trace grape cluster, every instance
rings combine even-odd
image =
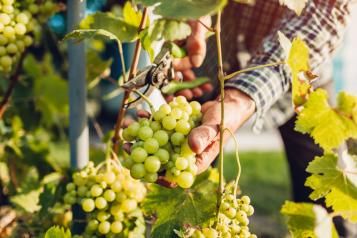
[[[84,234],[77,237],[113,237],[117,234],[126,234],[126,237],[133,237],[137,238],[144,237],[145,227],[144,218],[138,204],[143,200],[146,194],[146,189],[140,181],[132,179],[129,174],[129,171],[119,166],[114,160],[110,162],[105,162],[106,167],[96,167],[90,162],[87,167],[80,171],[73,174],[73,182],[66,184],[66,193],[64,197],[64,202],[70,205],[79,204],[87,215],[87,224]]]
[[[254,238],[258,237],[254,234],[251,234],[248,227],[249,223],[248,217],[254,214],[254,209],[252,205],[250,205],[250,198],[245,195],[238,198],[234,195],[234,184],[231,183],[226,185],[225,190],[222,196],[222,200],[217,220],[217,224],[215,228],[194,229],[190,238]]]
[[[25,48],[31,45],[33,41],[32,37],[28,34],[33,30],[33,24],[31,24],[32,16],[30,12],[26,11],[22,11],[15,6],[15,0],[1,0],[0,9],[0,72],[3,72],[7,73],[11,71],[13,66],[18,60],[22,52],[24,52]]]
[[[187,137],[192,128],[196,127],[201,119],[201,106],[197,101],[187,102],[186,98],[182,96],[178,96],[168,104],[161,105],[157,111],[153,112],[153,116],[152,120],[142,118],[137,122],[133,123],[123,130],[123,138],[128,142],[133,143],[129,157],[124,160],[124,166],[128,168],[132,177],[136,179],[142,179],[147,182],[153,182],[157,181],[159,174],[164,174],[168,181],[176,182],[181,188],[188,188],[192,186],[197,170],[195,154],[190,148],[188,144]]]

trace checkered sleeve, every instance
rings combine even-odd
[[[323,65],[326,59],[330,59],[332,52],[336,49],[340,42],[350,13],[350,6],[352,1],[346,0],[309,0],[301,16],[297,16],[292,12],[286,13],[278,25],[269,36],[264,39],[261,49],[253,57],[248,67],[282,61],[284,58],[283,50],[278,42],[277,33],[278,30],[285,34],[290,40],[298,35],[308,44],[310,50],[310,63],[313,71],[319,70],[319,66]],[[290,72],[286,65],[281,65],[274,67],[268,67],[241,74],[227,81],[226,86],[236,88],[248,94],[256,103],[256,119],[253,128],[253,132],[260,132],[263,126],[263,119],[265,114],[275,102],[289,90],[291,78]]]

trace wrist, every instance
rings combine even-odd
[[[232,88],[226,88],[225,91],[225,96],[224,100],[228,102],[236,104],[239,111],[245,114],[248,118],[254,114],[256,107],[254,100],[247,94],[238,89]]]

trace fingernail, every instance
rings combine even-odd
[[[201,55],[194,55],[191,57],[191,61],[194,67],[199,67],[201,65],[203,58]]]

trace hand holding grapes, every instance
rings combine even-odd
[[[202,121],[200,126],[193,129],[189,135],[189,139],[188,141],[191,148],[196,154],[196,163],[198,167],[198,173],[202,172],[207,169],[219,153],[219,126],[221,119],[221,105],[220,105],[219,97],[214,101],[209,101],[202,106]],[[244,122],[254,113],[255,107],[254,101],[247,95],[236,89],[226,89],[224,102],[225,112],[225,126],[233,132],[243,125]],[[226,140],[229,135],[225,133],[224,140]]]

